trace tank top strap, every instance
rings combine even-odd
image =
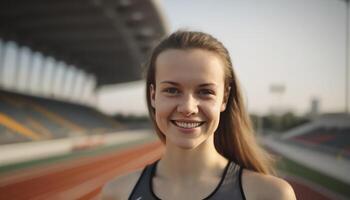
[[[239,173],[239,182],[240,190],[242,197],[243,200],[246,200],[246,196],[245,196],[242,184],[242,176],[244,168],[240,166]]]
[[[241,175],[243,170],[243,168],[234,162],[231,161],[228,166],[226,171],[224,174],[223,179],[219,186],[218,190],[217,190],[211,197],[206,199],[215,200],[231,199],[240,200],[245,200],[245,196],[242,189],[241,179]]]
[[[156,198],[151,187],[152,185],[152,178],[154,175],[156,166],[159,160],[157,160],[157,161],[151,164],[146,166],[143,170],[139,178],[130,195],[128,199],[129,200],[156,200],[159,198]]]

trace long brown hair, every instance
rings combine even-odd
[[[214,53],[220,57],[224,62],[225,86],[227,95],[226,99],[227,103],[225,111],[221,112],[219,124],[214,136],[214,142],[216,150],[224,157],[237,163],[243,167],[251,170],[266,174],[274,173],[271,157],[259,146],[255,138],[250,119],[245,108],[242,95],[237,78],[233,70],[233,66],[228,52],[222,43],[212,36],[203,32],[185,31],[176,31],[161,41],[154,49],[146,66],[146,93],[147,105],[150,117],[154,125],[157,134],[163,143],[165,143],[165,136],[159,129],[155,120],[155,111],[151,104],[150,95],[150,85],[156,86],[155,78],[156,70],[156,60],[159,54],[164,51],[170,49],[203,49]]]

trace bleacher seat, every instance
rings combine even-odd
[[[288,140],[298,144],[313,148],[313,149],[325,151],[334,155],[339,156],[345,157],[350,159],[350,127],[319,127],[304,133],[288,138]]]
[[[24,95],[14,93],[5,91],[0,91],[0,144],[5,144],[19,142],[26,142],[36,140],[42,140],[62,138],[73,136],[101,134],[111,131],[119,130],[123,127],[117,122],[92,107],[43,98]]]

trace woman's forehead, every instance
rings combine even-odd
[[[212,63],[219,62],[223,63],[219,55],[214,52],[208,51],[210,50],[198,49],[169,49],[164,51],[159,54],[156,60],[156,66],[165,64],[170,65],[168,64],[174,65],[193,64],[204,64],[208,62]]]
[[[166,81],[171,81],[175,82],[183,80],[185,81],[188,80],[203,82],[203,83],[210,82],[217,83],[223,81],[224,75],[224,68],[223,63],[220,58],[216,54],[209,51],[197,49],[185,50],[179,50],[171,49],[163,52],[159,55],[156,61],[156,78],[157,82]]]

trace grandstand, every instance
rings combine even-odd
[[[156,1],[109,0],[75,1],[64,0],[60,1],[48,1],[36,0],[31,2],[23,1],[0,1],[0,144],[8,144],[82,136],[96,135],[115,132],[125,127],[96,109],[96,95],[102,86],[138,80],[142,77],[141,66],[153,44],[166,33],[166,27]]]
[[[339,158],[343,158],[350,159],[350,114],[345,114],[340,113],[336,114],[325,114],[315,119],[311,122],[291,130],[285,133],[282,138],[284,142],[290,142],[293,144],[337,156]]]
[[[6,144],[20,142],[25,142],[37,140],[57,139],[72,136],[88,135],[101,134],[120,130],[124,127],[92,107],[65,102],[47,99],[44,98],[18,94],[4,91],[0,91],[0,144]]]

